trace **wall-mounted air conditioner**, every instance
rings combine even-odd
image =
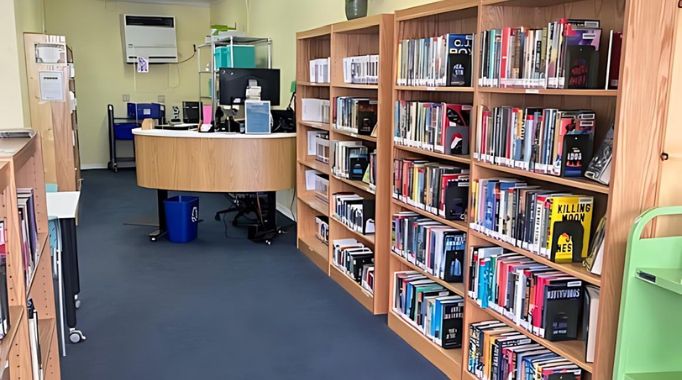
[[[176,37],[175,18],[171,16],[151,16],[129,15],[122,15],[123,40],[126,63],[136,63],[138,57],[144,57],[148,58],[150,63],[178,63],[178,58]]]

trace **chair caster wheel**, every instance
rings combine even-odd
[[[82,302],[78,299],[77,298],[74,302],[74,305],[76,309],[80,309],[81,303]]]
[[[87,339],[83,333],[79,330],[72,330],[69,334],[69,341],[74,344],[77,344]]]
[[[265,242],[268,246],[272,245],[272,242],[269,240],[265,240]]]

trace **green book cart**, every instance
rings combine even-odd
[[[617,348],[614,366],[614,380],[682,380],[682,236],[641,239],[642,232],[649,223],[657,217],[682,215],[682,206],[651,209],[637,218],[629,235],[625,262],[618,334]]]

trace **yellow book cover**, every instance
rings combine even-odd
[[[577,195],[563,195],[561,196],[553,196],[549,199],[550,223],[547,242],[547,247],[552,261],[559,263],[579,262],[588,256],[594,197]]]

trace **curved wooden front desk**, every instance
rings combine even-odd
[[[288,189],[295,187],[295,133],[283,133],[264,135],[251,135],[220,133],[201,133],[193,131],[145,130],[134,129],[135,147],[138,186],[147,188],[180,191],[215,192],[262,192]]]

